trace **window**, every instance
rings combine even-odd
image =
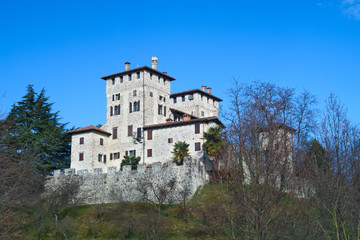
[[[200,142],[196,142],[195,145],[195,151],[200,151],[201,149],[201,147]]]
[[[189,101],[194,100],[194,98],[193,94],[190,94],[188,97],[188,99],[191,100]]]
[[[116,127],[114,128],[113,129],[113,134],[112,132],[113,139],[117,139],[117,129],[119,128]]]
[[[115,96],[113,94],[112,96],[112,101],[116,100],[115,99]]]
[[[80,137],[80,144],[84,144],[84,137]]]
[[[195,123],[195,134],[199,134],[200,132],[200,123]]]
[[[161,101],[163,97],[160,95],[159,98],[160,102]]]
[[[79,153],[79,161],[83,161],[84,159],[84,153]]]
[[[140,79],[140,72],[137,72],[137,78]]]
[[[114,159],[113,158],[113,154],[111,152],[110,154],[110,160]]]
[[[125,151],[125,156],[128,156],[128,151]]]
[[[174,105],[176,102],[177,104],[177,100],[176,96],[173,100]]]
[[[204,116],[204,111],[201,111],[201,116]]]
[[[136,156],[136,150],[130,150],[129,153],[130,156]]]
[[[123,83],[123,76],[121,76],[120,79],[120,83]]]
[[[166,116],[166,106],[164,106],[164,116]]]
[[[158,115],[162,115],[162,105],[158,105]]]
[[[148,130],[147,133],[147,140],[152,140],[152,130]]]
[[[136,96],[137,94],[136,90],[133,91],[133,96]]]
[[[160,83],[160,77],[158,75],[158,83]]]
[[[103,155],[103,161],[106,165],[106,155]]]
[[[120,100],[120,93],[119,93],[117,94],[116,95],[116,100]]]
[[[132,75],[130,73],[128,76],[129,81],[133,80],[132,79]]]
[[[140,111],[140,100],[136,102],[134,102],[134,113],[136,111]]]
[[[129,106],[129,113],[132,113],[132,103],[130,101]]]
[[[163,99],[165,103],[166,99],[166,98],[164,97]]]
[[[100,145],[103,145],[103,138],[100,138]]]
[[[153,74],[151,72],[150,74],[150,78],[152,81],[152,78]]]
[[[168,143],[173,143],[173,138],[168,138]]]
[[[185,96],[182,96],[182,102],[185,102]]]
[[[141,128],[139,128],[141,127],[137,128],[137,138],[140,139],[142,134],[141,133]]]
[[[113,108],[114,107],[110,106],[110,116],[113,116]]]
[[[112,81],[112,85],[115,85],[115,78],[113,78]]]
[[[113,159],[119,159],[120,157],[120,153],[118,152],[114,153],[113,154]]]
[[[150,97],[153,97],[153,92],[150,92]]]
[[[147,152],[147,157],[152,157],[152,149],[148,149]]]
[[[102,162],[102,154],[98,154],[98,162]]]
[[[120,105],[116,106],[114,108],[114,115],[120,115]]]
[[[130,124],[128,127],[128,136],[132,136],[133,128],[132,124],[131,126]]]

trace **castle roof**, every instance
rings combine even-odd
[[[99,128],[92,125],[91,125],[86,127],[80,128],[66,132],[66,134],[74,134],[88,132],[97,132],[105,134],[110,136],[112,134],[104,130]]]
[[[136,68],[121,72],[109,75],[108,75],[101,77],[101,79],[106,80],[110,78],[112,78],[124,75],[142,70],[147,70],[161,76],[165,79],[170,80],[168,81],[173,81],[176,79],[172,77],[171,77],[166,74],[165,74],[147,66],[142,66],[144,67],[140,67]]]
[[[268,132],[274,129],[283,129],[290,132],[295,132],[297,131],[293,128],[282,123],[273,123],[269,126],[270,125],[262,127],[259,128],[259,132]]]
[[[199,118],[191,114],[189,114],[187,113],[174,108],[170,108],[170,111],[181,114],[182,115],[187,114],[193,119],[197,119]]]
[[[179,96],[188,94],[197,93],[203,94],[220,102],[220,101],[224,101],[223,100],[207,92],[203,91],[199,89],[192,89],[194,90],[189,90],[176,93],[170,94],[170,97],[173,98]]]
[[[144,130],[155,129],[163,128],[180,126],[184,125],[188,125],[197,123],[201,123],[206,122],[204,123],[211,122],[215,122],[221,126],[221,127],[225,128],[225,125],[216,117],[208,117],[204,118],[201,118],[193,119],[185,121],[180,121],[170,122],[158,124],[148,125],[143,127]]]

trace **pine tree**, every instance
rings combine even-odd
[[[48,102],[49,98],[45,96],[45,91],[43,88],[38,95],[34,90],[33,85],[27,85],[27,94],[18,103],[13,105],[11,110],[8,116],[8,120],[13,121],[15,124],[11,131],[12,136],[10,140],[16,145],[19,152],[25,150],[32,153],[38,168],[40,170],[45,174],[52,170],[69,166],[70,152],[70,137],[65,134],[65,124],[60,123],[58,112],[52,113],[52,107],[53,103]]]

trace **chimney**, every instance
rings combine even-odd
[[[170,118],[167,118],[166,121],[166,123],[169,123],[174,121]]]
[[[207,93],[211,94],[211,89],[213,88],[209,87],[207,89]]]
[[[152,63],[152,68],[156,70],[157,70],[157,65],[158,57],[157,56],[153,56],[151,57]]]
[[[163,72],[164,75],[167,75],[167,72]]]
[[[185,121],[189,121],[191,118],[191,116],[190,115],[185,113],[183,116],[183,120]]]
[[[202,87],[202,91],[206,92],[206,86],[204,84]]]
[[[125,71],[131,70],[130,69],[130,62],[125,62]]]

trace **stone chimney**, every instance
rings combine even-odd
[[[191,116],[190,115],[185,113],[183,116],[183,120],[186,121],[187,121],[191,120]]]
[[[206,86],[204,84],[202,87],[202,91],[206,92]]]
[[[130,62],[125,62],[125,71],[131,70],[130,69]]]
[[[157,65],[158,57],[157,56],[153,56],[151,57],[152,63],[152,68],[156,70],[157,70]]]
[[[211,89],[213,88],[209,87],[207,89],[207,93],[211,94]]]
[[[170,118],[167,118],[166,121],[166,123],[169,123],[174,121]]]

